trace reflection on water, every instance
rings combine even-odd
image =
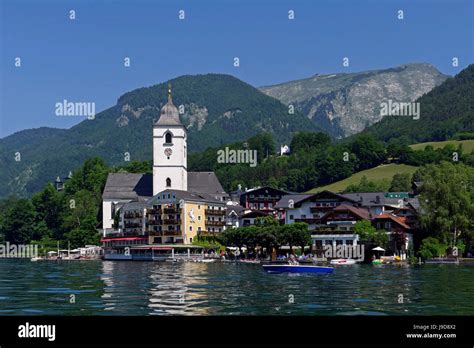
[[[466,315],[474,313],[474,266],[434,265],[397,267],[358,265],[337,268],[334,273],[325,275],[295,274],[266,274],[259,265],[225,263],[185,263],[86,261],[41,261],[33,263],[27,260],[15,260],[1,259],[0,264],[0,315],[202,315],[433,315]],[[75,295],[75,303],[71,303],[71,295]]]

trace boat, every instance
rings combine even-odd
[[[267,272],[272,273],[332,273],[334,269],[333,267],[320,266],[310,265],[288,264],[280,265],[282,264],[270,264],[268,265],[263,265],[263,269]]]
[[[40,257],[33,257],[29,260],[32,262],[34,262],[42,260],[42,258]]]
[[[196,260],[195,261],[195,262],[204,263],[212,263],[216,261],[216,259],[198,259]]]
[[[334,259],[330,261],[330,264],[335,265],[352,265],[356,263],[356,260],[352,259]]]

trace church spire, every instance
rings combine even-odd
[[[180,120],[179,114],[178,110],[174,104],[173,105],[172,96],[171,84],[172,83],[168,82],[168,91],[167,95],[168,99],[167,103],[161,108],[160,118],[156,123],[156,125],[161,125],[165,126],[176,125],[183,126]]]

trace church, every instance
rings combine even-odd
[[[192,237],[200,231],[212,233],[222,231],[225,225],[223,220],[227,195],[214,172],[187,172],[187,130],[180,120],[177,107],[172,103],[171,86],[169,86],[167,103],[161,108],[160,117],[153,125],[153,172],[141,174],[127,173],[109,173],[103,193],[103,227],[104,237],[110,233],[132,235],[150,236],[149,243],[182,243],[187,244],[192,243]],[[170,213],[165,215],[164,208]],[[202,216],[198,214],[202,207]],[[159,210],[160,214],[151,214]],[[162,205],[157,203],[167,201]],[[189,206],[190,212],[185,208]],[[174,215],[170,214],[172,208]]]

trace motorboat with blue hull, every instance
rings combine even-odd
[[[263,269],[267,272],[272,273],[333,273],[334,268],[330,267],[310,265],[288,264],[283,265],[279,264],[271,264],[267,265],[263,265]]]

